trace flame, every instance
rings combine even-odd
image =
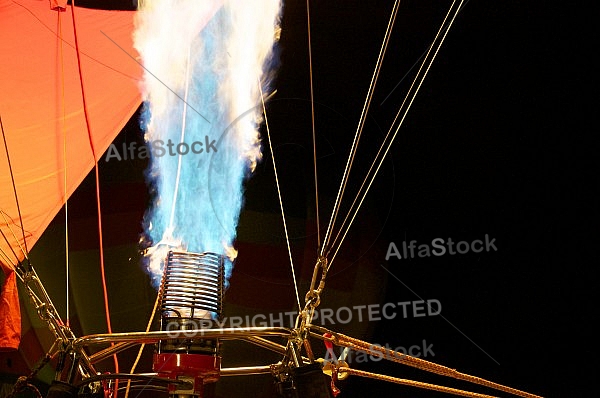
[[[146,0],[139,6],[134,41],[146,71],[141,88],[146,105],[145,137],[152,155],[147,177],[155,195],[154,202],[145,215],[145,238],[152,246],[146,253],[148,268],[157,287],[162,274],[162,263],[169,248],[183,248],[196,252],[210,251],[227,255],[226,278],[230,276],[237,252],[233,245],[243,198],[242,184],[261,158],[261,148],[258,127],[260,123],[260,83],[267,90],[272,68],[273,47],[279,36],[280,0],[204,0]]]

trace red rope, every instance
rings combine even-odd
[[[71,10],[72,15],[74,36],[81,90],[82,94],[83,107],[88,136],[91,149],[94,159],[94,167],[96,187],[96,199],[98,219],[99,247],[100,262],[101,278],[103,290],[105,313],[108,333],[112,333],[108,296],[105,274],[103,242],[100,194],[99,171],[97,158],[91,132],[91,127],[89,119],[82,73],[80,51],[79,49],[75,18],[75,1],[72,1]],[[118,359],[115,353],[113,356],[115,367],[115,373],[119,373],[119,368]],[[117,398],[118,379],[115,386],[114,397]]]

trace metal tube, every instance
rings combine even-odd
[[[208,329],[179,330],[143,332],[136,332],[90,335],[75,339],[72,344],[74,348],[78,348],[96,344],[124,342],[133,342],[151,344],[165,339],[220,338],[239,338],[255,336],[279,336],[287,338],[291,337],[291,329],[280,327],[252,327],[248,328],[230,328]]]
[[[249,337],[243,339],[251,343],[261,347],[280,354],[286,354],[286,346],[271,341],[262,337],[255,336]]]
[[[78,367],[80,374],[84,377],[88,377],[92,374],[96,374],[97,372],[91,361],[89,357],[82,347],[73,347],[73,351],[79,355],[80,362]]]
[[[17,267],[17,274],[27,289],[29,297],[36,308],[38,315],[45,322],[56,337],[66,341],[75,338],[73,332],[65,324],[60,317],[50,298],[36,272],[34,268],[30,264],[30,271],[24,271],[21,267]],[[37,295],[34,286],[37,290]]]
[[[72,385],[77,375],[77,371],[79,366],[79,357],[77,354],[71,353],[70,358],[71,356],[71,363],[67,377],[67,382]]]
[[[219,371],[221,376],[236,376],[251,375],[264,374],[268,374],[272,373],[272,365],[265,366],[257,366],[243,367],[223,368]]]
[[[90,356],[89,359],[92,363],[96,363],[101,361],[112,356],[112,355],[122,351],[139,344],[135,342],[123,342],[109,347]]]
[[[264,338],[256,336],[257,337],[250,337],[244,338],[244,340],[261,347],[277,353],[285,355],[287,352],[286,346],[277,343]],[[303,362],[311,362],[310,358],[302,356]]]

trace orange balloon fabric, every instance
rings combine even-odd
[[[0,147],[0,229],[5,237],[0,234],[0,262],[6,275],[0,307],[0,346],[13,347],[15,342],[9,337],[17,334],[19,309],[14,268],[24,257],[22,248],[25,248],[8,161],[10,157],[21,213],[27,248],[31,248],[69,197],[95,164],[91,145],[95,148],[96,157],[100,157],[140,105],[139,81],[142,75],[142,68],[136,60],[138,54],[133,48],[134,11],[107,11],[77,8],[75,13],[84,86],[91,129],[91,144],[85,121],[70,5],[61,13],[61,2],[28,0],[0,0],[0,110],[8,150]]]
[[[16,283],[16,275],[14,271],[2,265],[2,269],[6,276],[4,286],[0,295],[0,351],[12,350],[16,350],[19,345],[21,334],[21,319],[18,293]]]

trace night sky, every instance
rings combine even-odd
[[[495,2],[469,1],[458,16],[403,125],[356,228],[367,218],[376,220],[382,231],[368,255],[389,271],[383,303],[436,298],[443,305],[442,317],[411,317],[377,322],[372,341],[406,345],[426,340],[433,345],[436,356],[432,360],[463,371],[544,396],[589,396],[590,387],[585,385],[589,372],[576,363],[591,355],[594,342],[590,326],[598,316],[593,304],[592,272],[594,260],[591,216],[596,213],[591,194],[590,106],[583,99],[588,83],[583,22],[575,19],[575,12],[544,2]],[[347,153],[389,14],[392,2],[346,1],[311,5],[315,94],[318,136],[335,147],[334,156],[324,158],[321,170],[336,167],[327,161]],[[363,138],[364,144],[353,181],[359,183],[404,96],[418,67],[411,68],[428,47],[450,2],[404,1],[401,6]],[[308,98],[307,71],[298,68],[306,63],[305,39],[298,39],[306,28],[304,5],[292,4],[293,21],[285,18],[279,96]],[[473,241],[488,235],[498,249],[482,252],[406,259],[384,258],[391,241],[400,248],[403,241],[431,244],[433,238]],[[377,363],[364,366],[389,374],[423,381],[422,373]],[[363,396],[371,391],[384,392],[381,382],[352,382],[351,396]],[[392,396],[436,396],[433,392],[417,393],[408,387],[384,389]],[[305,137],[310,128],[306,108],[293,119]],[[319,180],[325,197],[335,195],[327,176]]]

